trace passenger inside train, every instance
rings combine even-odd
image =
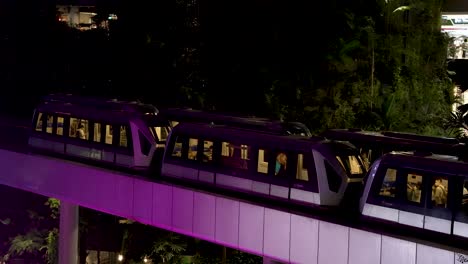
[[[286,172],[287,157],[285,153],[281,152],[277,155],[275,169],[275,175],[278,176],[284,176]]]
[[[421,194],[422,176],[420,175],[413,174],[409,173],[407,177],[407,200],[413,202],[419,203],[421,200]]]
[[[433,205],[439,207],[443,207],[445,208],[447,204],[447,193],[448,189],[447,184],[447,180],[445,180],[441,178],[436,178],[433,185],[432,190],[432,199]]]

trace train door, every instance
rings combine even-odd
[[[449,205],[452,204],[453,197],[452,193],[454,189],[453,183],[455,185],[454,177],[450,177],[447,175],[436,172],[430,173],[426,183],[426,207],[424,223],[424,229],[426,229],[448,234],[451,234],[452,226],[452,211]]]
[[[132,132],[133,128],[131,127],[132,123],[127,123],[124,125],[116,125],[112,126],[113,130],[112,132],[113,136],[113,145],[116,146],[115,151],[115,163],[121,166],[128,167],[135,167],[135,160],[132,137]]]
[[[369,180],[373,181],[366,184],[372,184],[370,188],[366,188],[367,193],[362,197],[367,197],[366,202],[362,201],[362,214],[371,217],[389,221],[398,222],[399,220],[399,211],[400,205],[399,200],[402,194],[401,188],[405,184],[401,181],[402,177],[400,176],[401,172],[397,167],[391,164],[381,163],[377,169],[374,178]],[[421,228],[422,226],[422,218],[421,220]]]
[[[219,157],[216,178],[216,185],[226,188],[235,189],[247,192],[256,192],[268,194],[269,189],[267,184],[263,184],[253,179],[252,172],[254,166],[253,157],[256,148],[242,140],[220,140],[215,146],[215,150],[218,148]]]
[[[318,191],[317,175],[312,153],[302,153],[298,152],[293,154],[296,160],[296,168],[295,172],[296,173],[292,172],[292,181],[291,188],[290,199],[296,201],[309,204],[320,204],[320,199]]]
[[[425,202],[427,194],[427,187],[429,179],[426,172],[419,171],[411,169],[406,169],[398,168],[398,175],[399,179],[396,192],[398,197],[397,207],[399,210],[399,215],[398,222],[405,225],[414,226],[419,228],[423,228],[426,213],[425,208],[426,204]]]
[[[263,172],[265,177],[256,178],[269,186],[269,195],[275,197],[286,199],[290,199],[290,192],[291,180],[296,174],[296,168],[297,158],[293,152],[283,149],[276,149],[258,148],[257,169],[257,176],[259,172]]]

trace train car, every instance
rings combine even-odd
[[[442,233],[448,236],[460,238],[468,238],[468,163],[459,161],[457,157],[452,156],[409,152],[393,152],[384,155],[374,163],[369,171],[369,177],[366,183],[364,191],[360,201],[360,210],[365,219],[372,219],[383,222],[402,225],[426,232],[438,234]]]
[[[163,151],[170,128],[168,121],[160,118],[157,109],[151,105],[147,105],[136,102],[130,102],[83,97],[71,95],[51,95],[44,97],[34,112],[29,140],[29,145],[35,150],[41,150],[49,153],[53,153],[100,163],[140,171],[146,171],[157,158],[162,159]]]
[[[273,120],[265,118],[241,116],[204,111],[187,108],[170,108],[166,109],[161,109],[161,115],[170,121],[173,127],[179,123],[183,122],[212,123],[218,125],[228,125],[263,131],[273,132],[286,135],[298,135],[310,137],[312,135],[307,126],[299,122],[284,122],[277,120]]]
[[[410,151],[429,152],[437,154],[457,156],[461,159],[465,159],[466,146],[457,139],[453,138],[429,136],[408,133],[385,131],[381,132],[367,131],[356,129],[332,129],[324,132],[322,136],[332,140],[338,140],[347,141],[354,145],[360,150],[361,154],[366,160],[369,165],[386,153],[393,151]]]
[[[362,179],[366,172],[357,150],[349,144],[342,142],[329,141],[322,138],[310,138],[298,136],[287,136],[230,126],[190,123],[181,123],[172,129],[164,156],[161,173],[162,177],[197,185],[206,185],[224,190],[231,190],[304,205],[319,206],[339,206],[347,190],[351,185],[362,186]]]

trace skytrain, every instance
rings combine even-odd
[[[162,109],[160,115],[164,118],[170,121],[172,126],[176,126],[179,122],[202,123],[210,123],[218,125],[227,125],[252,129],[255,130],[266,131],[272,133],[274,132],[279,134],[290,135],[298,135],[310,137],[313,136],[307,126],[302,123],[289,121],[287,122],[277,120],[273,120],[265,118],[242,116],[230,114],[224,114],[206,111],[203,111],[190,108],[169,108],[167,109]]]
[[[273,204],[280,203],[309,208],[348,208],[360,212],[361,218],[393,226],[403,226],[448,237],[468,238],[468,163],[463,162],[464,145],[453,139],[430,137],[391,132],[376,133],[357,130],[336,130],[314,137],[294,134],[281,129],[268,129],[268,125],[253,127],[246,118],[243,122],[224,122],[221,116],[188,120],[181,117],[169,118],[153,106],[138,103],[112,100],[98,100],[68,95],[50,95],[42,100],[34,112],[29,143],[32,149],[67,159],[78,158],[83,162],[114,167],[118,169],[127,168],[154,179],[159,179],[194,188],[206,188],[224,194],[228,192],[260,198]],[[361,154],[365,148],[368,155],[373,150],[372,162],[367,165]],[[175,120],[180,122],[175,126],[170,124]]]
[[[154,157],[160,160],[165,146],[166,140],[171,128],[168,121],[160,118],[157,110],[154,106],[133,102],[129,102],[82,97],[71,95],[50,95],[43,98],[34,111],[31,133],[29,139],[29,145],[35,149],[70,157],[78,158],[87,162],[93,162],[140,171],[146,171],[150,166]]]

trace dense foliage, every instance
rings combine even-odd
[[[216,48],[206,51],[214,54],[210,57],[220,69],[212,74],[218,93],[210,101],[218,107],[229,106],[229,99],[234,98],[233,110],[240,105],[253,108],[258,105],[262,108],[250,111],[269,113],[288,119],[298,119],[306,123],[315,131],[333,127],[359,127],[369,129],[386,129],[434,134],[442,134],[441,119],[449,113],[452,100],[452,85],[446,71],[446,46],[448,38],[441,33],[439,26],[441,1],[390,1],[378,0],[374,2],[346,1],[329,1],[319,6],[314,2],[302,3],[271,3],[267,12],[254,12],[266,7],[262,5],[247,18],[252,23],[259,15],[265,22],[253,31],[264,33],[256,36],[248,35],[250,23],[246,23],[231,39],[242,39],[234,43],[240,47],[227,54],[235,54],[234,58],[216,57],[222,49],[233,50],[232,46],[213,36]],[[231,36],[232,32],[228,30],[223,35]],[[226,25],[220,22],[219,28]],[[260,81],[252,80],[251,75]]]
[[[386,129],[434,134],[444,134],[440,120],[449,113],[452,100],[452,84],[446,70],[446,51],[447,37],[440,33],[439,24],[443,0],[356,0],[346,1],[334,0],[317,3],[313,1],[238,1],[234,3],[211,0],[179,0],[172,2],[123,0],[119,1],[98,1],[98,13],[115,12],[120,19],[111,23],[109,28],[81,32],[50,18],[56,12],[52,4],[31,4],[23,15],[9,17],[18,26],[1,31],[0,47],[5,53],[0,64],[0,83],[7,93],[1,105],[4,110],[15,108],[29,116],[38,95],[56,91],[98,95],[122,96],[154,103],[160,107],[177,105],[254,114],[303,121],[315,131],[333,127],[361,127],[367,129]],[[23,20],[24,15],[37,22],[33,24]],[[5,3],[4,10],[17,10]],[[27,98],[23,97],[25,89],[31,95]]]
[[[42,215],[42,214],[32,210],[28,210],[29,225],[22,226],[23,231],[21,233],[9,238],[7,253],[3,256],[3,260],[7,261],[16,259],[17,258],[29,260],[32,263],[43,264],[41,263],[54,264],[58,263],[58,255],[57,251],[58,245],[58,217],[60,204],[58,200],[50,198],[44,204],[47,209],[46,215]],[[14,220],[10,220],[5,223],[4,221],[1,223],[8,225],[15,225],[15,221],[19,222],[22,220],[14,218]]]

